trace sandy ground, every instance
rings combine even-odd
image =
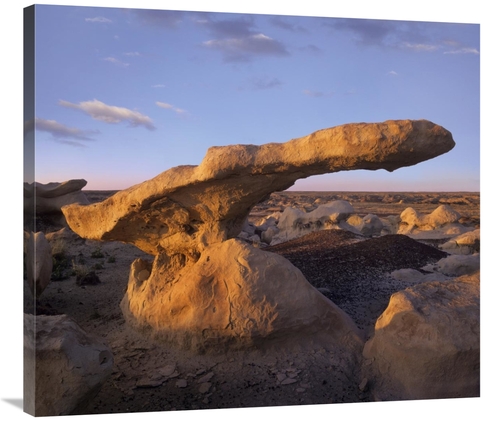
[[[358,369],[360,363],[328,343],[314,340],[298,342],[292,339],[268,348],[228,354],[194,355],[179,351],[167,344],[153,340],[129,329],[125,323],[120,308],[120,302],[125,292],[131,262],[138,257],[153,259],[133,246],[114,242],[103,243],[76,238],[62,245],[68,267],[61,267],[58,279],[51,282],[37,302],[38,314],[68,314],[87,332],[97,337],[112,349],[115,367],[113,374],[81,413],[85,414],[276,406],[371,401],[369,389],[360,389],[361,375]],[[310,238],[280,245],[269,249],[290,259],[305,275],[310,282],[351,316],[367,338],[372,334],[374,322],[385,308],[391,294],[406,287],[387,276],[390,271],[406,267],[422,267],[426,262],[439,260],[440,256],[438,249],[408,239],[394,238],[375,243],[376,239],[361,241],[349,233],[337,231],[316,233]],[[273,195],[254,209],[252,218],[292,205],[307,208],[336,199],[349,200],[358,214],[397,215],[409,205],[422,212],[430,212],[442,203],[448,203],[463,216],[463,222],[479,227],[479,194],[393,193],[313,193],[290,192]],[[94,285],[77,285],[74,268],[93,270],[101,281]],[[91,201],[100,201],[112,192],[86,192]],[[30,313],[34,304],[27,289],[25,296],[25,311]],[[355,263],[348,266],[339,256],[350,256]],[[390,258],[384,260],[373,252],[377,249]],[[47,233],[57,228],[45,225]],[[324,267],[332,268],[329,273]]]

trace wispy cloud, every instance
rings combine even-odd
[[[222,20],[215,20],[211,15],[205,15],[203,19],[197,20],[197,23],[207,29],[213,38],[202,43],[202,47],[222,52],[224,61],[229,62],[247,62],[259,56],[269,56],[282,57],[290,55],[284,44],[260,32],[254,28],[254,21],[252,17],[244,16],[232,19]]]
[[[34,126],[37,131],[40,131],[50,133],[56,141],[73,146],[77,146],[81,147],[86,146],[76,141],[91,141],[95,140],[91,136],[101,133],[96,130],[83,130],[66,126],[54,120],[49,120],[38,118],[36,118],[34,122]]]
[[[478,54],[477,49],[464,46],[454,37],[456,26],[461,24],[447,24],[431,22],[414,22],[360,19],[325,19],[320,20],[324,25],[337,31],[342,31],[350,34],[353,40],[360,45],[392,48],[423,53],[443,52],[447,54]]]
[[[107,57],[103,59],[103,60],[111,63],[117,66],[122,67],[127,67],[131,64],[124,62],[123,62],[114,57]]]
[[[275,40],[263,34],[260,33],[241,38],[217,39],[206,41],[203,44],[204,47],[221,51],[224,55],[224,60],[230,62],[244,62],[249,61],[257,56],[288,56],[290,54],[282,43]]]
[[[396,71],[392,70],[388,72],[387,75],[394,76],[398,76],[398,73]]]
[[[304,47],[299,47],[299,50],[303,52],[312,54],[317,55],[323,53],[323,50],[316,46],[312,44],[310,44]]]
[[[274,16],[270,19],[271,24],[277,27],[291,32],[298,33],[306,33],[310,32],[307,29],[300,25],[293,23],[294,18],[282,17],[278,16]]]
[[[167,86],[163,84],[155,84],[157,85],[152,85],[152,88],[164,88]]]
[[[303,94],[307,96],[316,98],[325,97],[330,97],[334,95],[334,92],[315,91],[306,89],[302,91]]]
[[[283,85],[283,84],[278,78],[274,77],[275,78],[261,77],[251,78],[250,81],[251,87],[256,90],[263,90],[272,89]]]
[[[444,54],[471,54],[478,55],[480,54],[478,50],[474,48],[468,48],[464,47],[455,50],[445,51]]]
[[[122,54],[129,57],[137,57],[141,56],[141,53],[137,52],[126,52]]]
[[[122,122],[128,122],[131,127],[135,127],[142,126],[149,130],[154,130],[156,129],[151,118],[136,111],[121,107],[108,105],[96,99],[95,100],[82,102],[76,104],[62,100],[58,101],[60,105],[69,108],[75,109],[83,112],[95,119],[110,124],[116,124]]]
[[[158,107],[166,109],[169,109],[179,114],[183,114],[187,113],[187,111],[173,106],[173,105],[163,102],[157,101],[156,104]]]
[[[86,18],[85,21],[95,23],[112,23],[112,20],[109,19],[101,16],[97,16],[99,17],[90,18]]]
[[[400,44],[401,48],[406,49],[413,50],[419,52],[431,52],[439,50],[441,47],[440,45],[434,44],[416,43],[404,42]]]
[[[136,18],[141,24],[169,29],[176,28],[182,21],[185,12],[179,11],[160,10],[140,9],[134,9],[130,11]]]

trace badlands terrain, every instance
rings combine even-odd
[[[350,353],[332,349],[328,344],[302,336],[297,340],[285,338],[265,348],[217,353],[198,353],[179,350],[153,337],[130,328],[124,318],[120,305],[127,288],[131,263],[138,258],[152,260],[151,256],[133,245],[115,241],[104,242],[84,239],[53,221],[40,218],[36,223],[50,241],[53,251],[61,253],[51,281],[36,302],[37,314],[57,315],[66,314],[76,321],[83,330],[97,338],[111,349],[114,362],[111,374],[94,397],[74,413],[90,414],[320,404],[390,400],[390,395],[375,395],[364,370],[371,360],[355,361]],[[480,228],[479,193],[309,192],[286,191],[273,194],[251,210],[244,231],[238,236],[240,241],[285,257],[304,274],[305,278],[326,297],[351,317],[365,341],[373,337],[375,322],[387,307],[392,294],[422,282],[424,278],[393,275],[407,269],[429,274],[439,261],[450,254],[441,247],[454,235],[423,235],[415,237],[388,233],[365,235],[336,226],[331,229],[304,230],[304,235],[282,241],[262,241],[263,236],[258,227],[262,221],[274,217],[277,221],[287,207],[310,213],[320,206],[337,201],[345,201],[353,207],[353,214],[361,219],[369,215],[376,215],[381,219],[400,216],[409,206],[423,215],[430,214],[441,205],[446,205],[461,215],[456,224],[471,232]],[[116,192],[83,190],[90,203],[99,203]],[[26,284],[25,313],[33,313],[34,301]],[[78,273],[95,272],[95,280],[85,283],[76,280]],[[474,247],[466,253],[479,253],[478,241]]]

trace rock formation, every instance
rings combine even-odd
[[[82,408],[99,390],[101,386],[111,373],[113,366],[113,357],[108,347],[94,339],[80,328],[72,319],[65,315],[53,316],[48,316],[24,314],[24,410],[34,416],[48,416],[69,415]]]
[[[26,218],[32,218],[42,216],[48,217],[52,223],[59,224],[64,223],[64,218],[61,211],[62,206],[74,203],[84,205],[89,203],[87,196],[80,190],[87,184],[87,180],[78,179],[65,181],[61,183],[55,182],[46,184],[42,184],[37,182],[31,183],[24,183],[24,211]]]
[[[234,347],[251,347],[259,344],[264,339],[268,340],[292,337],[304,338],[310,336],[326,334],[339,345],[361,352],[362,342],[360,333],[350,317],[309,284],[300,271],[287,260],[279,255],[263,251],[236,239],[231,239],[205,249],[195,264],[170,274],[158,259],[152,264],[138,258],[132,265],[127,293],[122,302],[122,310],[130,323],[140,328],[151,327],[159,335],[186,348],[201,351]]]
[[[42,293],[50,282],[53,266],[52,253],[52,249],[43,232],[40,231],[35,233],[31,232],[29,233],[25,232],[25,258],[27,278],[28,284],[31,292],[35,298],[39,298]]]
[[[202,290],[233,304],[236,289],[224,292],[209,289],[225,285],[225,278],[220,269],[216,278],[202,274],[207,262],[202,260],[217,255],[218,247],[228,247],[222,243],[239,235],[251,209],[271,193],[289,188],[298,179],[319,174],[358,169],[374,170],[383,169],[390,171],[430,159],[447,152],[455,146],[450,132],[428,121],[403,120],[369,124],[365,123],[349,124],[319,131],[282,144],[240,145],[210,148],[200,165],[175,167],[162,173],[150,180],[117,193],[103,202],[84,206],[74,204],[61,208],[70,228],[84,238],[105,241],[119,241],[133,244],[145,252],[156,256],[150,270],[145,263],[133,263],[129,287],[125,299],[124,311],[140,324],[146,324],[167,335],[176,329],[190,337],[186,342],[196,343],[223,340],[228,337],[239,338],[239,330],[232,331],[234,326],[242,326],[243,321],[238,321],[233,317],[217,317],[220,305],[216,306],[215,314],[208,316],[209,308],[192,306],[175,310],[172,298],[178,294],[175,290],[184,288],[183,296],[190,296],[194,303],[213,303],[210,299],[198,295],[202,293],[192,288],[199,283],[206,284]],[[298,316],[304,311],[297,309],[296,320],[293,300],[286,302],[287,309],[277,306],[274,314],[256,315],[266,307],[253,298],[237,297],[253,307],[237,313],[239,318],[246,312],[257,319],[281,320],[280,311],[292,315],[288,323],[293,331],[294,323],[311,324],[317,320],[315,309],[310,309],[312,317]],[[273,282],[278,282],[280,270],[290,273],[283,262],[273,261],[270,270],[267,262],[256,268],[241,262],[232,264],[240,269],[246,282],[256,276],[255,284],[260,285],[261,279],[269,279],[264,272],[271,270]],[[192,320],[202,319],[201,312],[214,323],[205,331],[192,330],[191,322],[181,322],[178,329],[172,323],[170,314],[188,309]],[[273,332],[251,328],[253,343]],[[309,296],[311,286],[305,283],[295,291],[299,297]],[[266,262],[268,257],[259,255],[264,251],[257,250],[258,256],[250,253],[248,260]],[[281,291],[272,294],[283,294],[287,280],[283,278]],[[275,296],[265,298],[272,302],[279,302]],[[286,326],[280,325],[278,332],[286,330]],[[247,293],[255,294],[252,286]],[[188,320],[186,314],[178,319]],[[143,296],[142,302],[134,297]],[[188,282],[190,276],[197,280]]]
[[[479,285],[479,273],[445,281],[437,281],[418,284],[392,295],[388,307],[376,322],[374,336],[366,343],[363,354],[366,359],[367,378],[375,400],[437,399],[450,398],[478,397],[480,384]]]
[[[349,229],[345,221],[354,211],[352,205],[346,201],[340,200],[329,203],[320,205],[311,212],[303,212],[302,210],[290,207],[285,208],[279,219],[277,226],[279,231],[271,243],[273,245],[296,238],[315,231],[323,229],[331,229],[341,227]]]
[[[419,232],[436,230],[446,226],[457,224],[461,217],[459,213],[454,210],[448,205],[441,205],[429,214],[424,215],[410,207],[403,211],[400,216],[400,228],[398,233],[403,234],[414,234]]]

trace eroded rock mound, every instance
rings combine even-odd
[[[356,336],[355,325],[349,334],[348,323],[336,313],[335,306],[301,281],[286,261],[263,256],[258,251],[248,254],[248,262],[219,258],[218,247],[228,247],[228,241],[240,234],[252,208],[273,192],[287,189],[298,179],[319,174],[358,169],[385,169],[390,171],[433,158],[452,149],[454,142],[450,132],[428,121],[403,120],[369,124],[349,124],[315,132],[310,135],[281,144],[239,145],[210,148],[200,165],[175,167],[150,180],[117,193],[103,202],[83,206],[73,204],[62,208],[70,228],[83,238],[130,243],[156,257],[151,269],[139,262],[134,263],[123,309],[133,323],[148,326],[168,337],[174,337],[191,347],[203,348],[213,343],[235,342],[242,345],[288,331],[293,332],[302,325],[311,327],[324,316],[333,329],[339,329],[337,336]],[[232,274],[244,288],[229,285],[226,271]],[[229,242],[244,255],[249,251]],[[287,294],[289,287],[295,296]]]
[[[374,336],[366,343],[363,354],[367,360],[368,380],[375,400],[433,399],[473,397],[479,397],[480,352],[479,317],[479,273],[446,281],[421,283],[392,295],[388,307],[376,322]]]
[[[232,239],[207,248],[201,255],[197,263],[169,276],[160,262],[166,256],[158,256],[152,265],[140,259],[133,263],[126,295],[122,302],[122,309],[132,324],[144,327],[153,327],[157,334],[165,336],[185,348],[200,350],[207,348],[222,350],[234,347],[238,348],[259,345],[265,341],[298,335],[302,338],[320,333],[326,334],[342,346],[361,352],[362,341],[358,330],[349,316],[309,284],[300,271],[283,257],[253,247],[240,240]]]
[[[53,316],[36,316],[24,314],[24,393],[25,411],[35,416],[48,416],[69,415],[82,408],[97,393],[104,382],[111,374],[113,366],[113,357],[109,347],[95,340],[78,326],[72,319],[65,315]]]

